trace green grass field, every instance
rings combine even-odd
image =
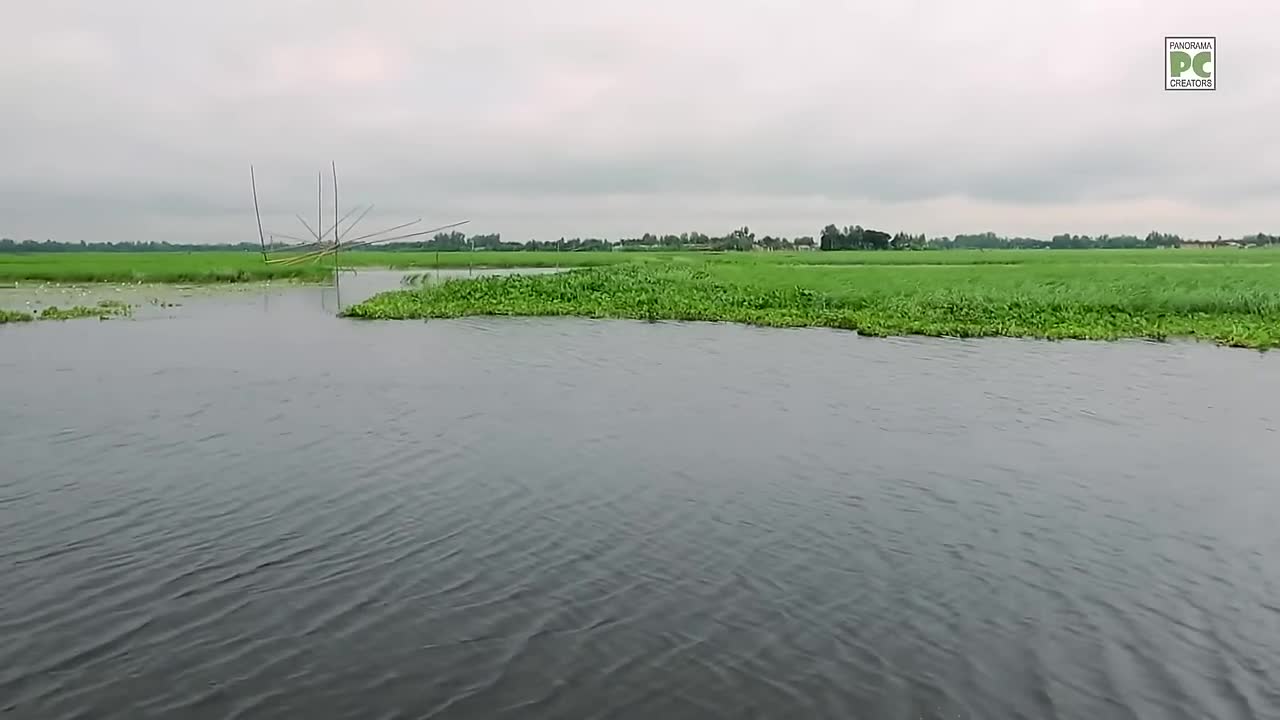
[[[950,266],[992,265],[1097,267],[1206,265],[1214,267],[1244,265],[1268,266],[1280,263],[1280,250],[1083,250],[1075,251],[997,250],[993,251],[720,253],[698,252],[441,252],[401,252],[361,250],[340,254],[341,264],[347,267],[383,267],[396,269],[529,267],[534,268],[604,266],[637,263],[727,264],[736,266],[825,265]],[[256,252],[212,252],[192,253],[100,253],[96,252],[0,254],[0,282],[38,281],[72,283],[104,282],[225,283],[285,279],[309,282],[327,282],[331,277],[332,264],[329,259],[294,266],[266,265]]]
[[[492,315],[567,315],[664,320],[730,321],[773,326],[824,326],[852,329],[868,335],[995,336],[1096,339],[1189,337],[1242,347],[1265,348],[1280,346],[1280,251],[1085,251],[1041,251],[878,253],[798,253],[790,257],[762,253],[731,255],[653,257],[618,266],[579,269],[563,274],[464,279],[382,294],[344,311],[351,318],[398,319]]]
[[[562,267],[607,266],[634,263],[658,263],[675,261],[698,264],[707,262],[738,265],[892,265],[1058,265],[1085,266],[1273,265],[1280,265],[1280,250],[1179,249],[1145,250],[967,250],[896,252],[891,251],[693,252],[484,252],[442,252],[437,255],[440,267],[452,268],[469,266],[501,268],[518,267]],[[427,252],[355,251],[341,255],[343,266],[375,266],[397,268],[435,268],[437,253]]]

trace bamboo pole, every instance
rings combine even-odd
[[[260,212],[257,193],[256,192],[256,179],[253,167],[251,163],[251,182],[255,211],[260,239],[260,244],[264,261],[264,263],[267,259],[267,253]]]
[[[341,311],[340,276],[339,257],[338,255],[340,244],[338,233],[339,218],[338,185],[336,169],[336,161],[331,161],[331,165],[333,177],[334,209],[334,213],[335,221],[333,230],[335,239],[334,244],[334,276],[336,300],[338,307],[340,313]]]

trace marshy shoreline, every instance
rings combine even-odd
[[[567,316],[645,320],[734,322],[760,326],[840,328],[871,336],[1000,337],[1097,340],[1182,338],[1261,350],[1280,346],[1280,250],[1102,250],[889,252],[841,251],[817,252],[450,252],[354,251],[342,255],[343,274],[381,268],[404,273],[405,287],[377,293],[334,313],[346,318],[387,320],[496,316]],[[0,282],[65,287],[139,286],[246,287],[255,284],[333,284],[333,268],[325,265],[266,266],[255,253],[85,253],[0,255]],[[61,309],[0,308],[0,323],[75,317],[110,317],[126,314],[88,305]],[[516,270],[500,277],[483,273],[431,282],[431,269],[461,270],[466,268]],[[517,272],[556,269],[563,272]]]

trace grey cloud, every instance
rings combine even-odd
[[[719,231],[740,216],[762,232],[811,233],[830,221],[946,233],[988,228],[1007,233],[1133,231],[1155,227],[1208,235],[1254,232],[1275,224],[1280,140],[1271,129],[1280,103],[1280,79],[1269,73],[1272,36],[1280,7],[1248,0],[1224,0],[1210,11],[1189,0],[1096,0],[1051,4],[997,0],[876,3],[860,0],[653,2],[495,0],[477,4],[410,1],[222,3],[64,0],[13,8],[0,34],[0,235],[102,239],[240,240],[249,230],[248,165],[255,162],[271,220],[288,223],[292,210],[313,207],[314,172],[336,160],[349,202],[377,202],[386,221],[427,215],[445,222],[466,213],[476,230],[516,236],[611,235],[690,229]],[[1218,92],[1172,93],[1161,90],[1160,43],[1171,27],[1217,35],[1224,61]]]

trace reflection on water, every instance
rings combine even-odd
[[[0,329],[0,711],[17,718],[260,717],[695,718],[1280,718],[1280,490],[1275,469],[1280,461],[1280,362],[1275,355],[1186,344],[870,339],[830,330],[776,330],[709,324],[500,319],[377,323],[337,319],[332,288],[199,291],[132,321],[41,323]],[[363,272],[342,284],[343,301],[399,282]]]

